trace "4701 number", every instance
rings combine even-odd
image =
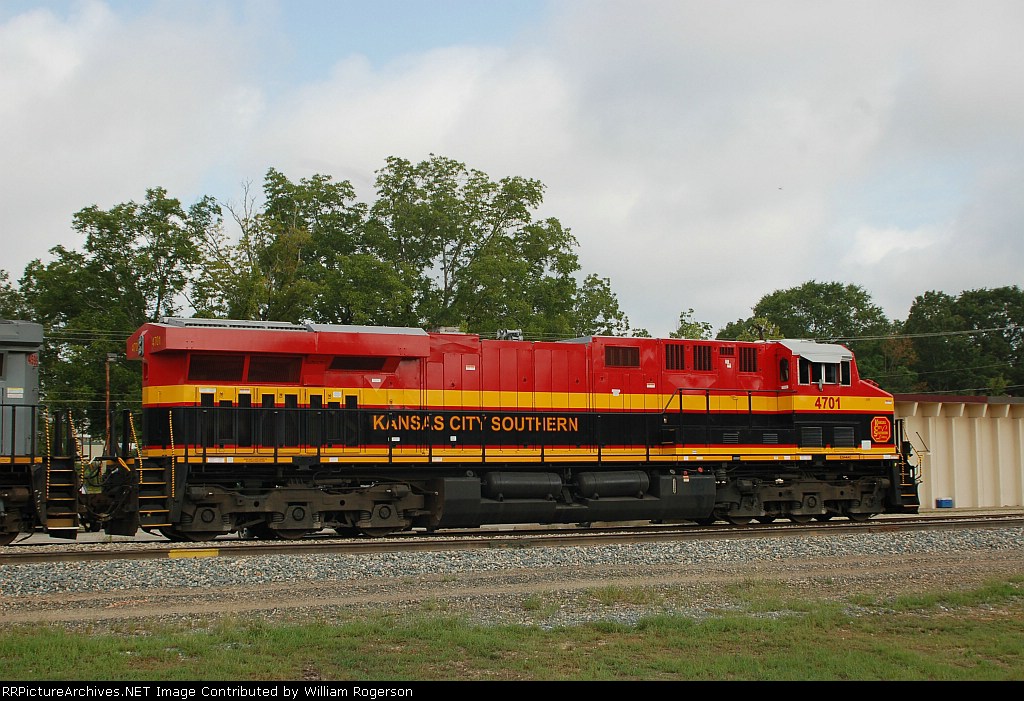
[[[817,397],[814,405],[816,409],[823,410],[838,410],[842,407],[840,405],[841,397]]]

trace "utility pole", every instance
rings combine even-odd
[[[118,358],[118,353],[107,353],[106,358],[106,403],[105,407],[106,425],[106,440],[104,448],[104,454],[109,457],[112,453],[111,430],[110,387],[110,367],[112,362],[116,362]]]

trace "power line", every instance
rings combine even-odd
[[[914,372],[916,376],[926,375],[930,375],[955,372],[957,373],[969,371],[996,368],[1013,367],[1013,362],[1004,362],[1000,363],[980,366],[966,367],[956,367],[943,370],[921,371]],[[873,372],[872,377],[878,378],[895,377],[900,376],[899,373],[875,374]]]
[[[833,342],[902,339],[938,337],[965,335],[973,335],[982,333],[997,332],[1004,332],[1016,329],[1017,325],[1012,323],[1006,326],[982,329],[951,331],[945,331],[910,334],[897,334],[882,336],[838,337],[830,338],[822,338],[817,340]]]
[[[989,387],[980,387],[978,388],[966,388],[954,390],[934,390],[916,391],[912,394],[957,394],[975,392],[987,392],[992,389]],[[1024,387],[1024,384],[1018,384],[1014,385],[1008,385],[1001,389],[1018,389]]]

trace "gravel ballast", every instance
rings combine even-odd
[[[96,626],[138,618],[207,621],[226,615],[284,620],[331,620],[372,609],[388,613],[404,610],[461,614],[476,622],[537,624],[546,627],[598,620],[634,622],[644,615],[667,612],[698,616],[732,605],[729,586],[774,581],[794,595],[842,598],[858,591],[881,596],[975,586],[995,577],[1024,576],[1024,527],[996,528],[701,540],[594,546],[512,548],[345,555],[267,555],[0,565],[0,624],[43,622]]]

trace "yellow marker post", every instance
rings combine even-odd
[[[203,549],[173,549],[168,552],[168,557],[172,559],[189,558],[198,558],[215,557],[219,555],[219,549],[213,548],[205,548]]]

